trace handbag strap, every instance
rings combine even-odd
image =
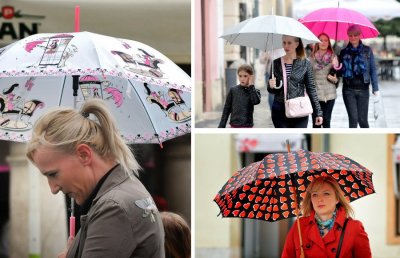
[[[342,245],[342,243],[344,238],[345,230],[348,220],[348,218],[346,218],[346,219],[343,226],[339,242],[336,255],[336,258],[339,258]]]
[[[282,73],[283,80],[284,90],[284,99],[286,102],[287,96],[287,80],[286,69],[284,63],[283,57],[279,58],[281,59]]]
[[[286,68],[285,66],[283,57],[279,58],[281,59],[282,73],[284,89],[284,99],[286,102],[287,98],[287,81]],[[308,96],[306,89],[304,89],[304,96]]]

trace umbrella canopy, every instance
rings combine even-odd
[[[158,143],[190,132],[191,106],[191,78],[174,63],[158,51],[142,43],[130,40],[115,38],[87,32],[76,33],[36,34],[0,49],[0,139],[24,142],[30,139],[30,130],[34,122],[47,108],[57,106],[75,106],[90,98],[100,98],[106,101],[117,122],[121,134],[128,143]]]
[[[316,10],[310,13],[300,20],[301,24],[302,23],[313,32],[317,36],[322,33],[326,33],[331,39],[340,40],[348,40],[347,30],[351,25],[356,24],[361,28],[361,34],[360,38],[376,38],[379,34],[378,30],[375,27],[364,15],[356,11],[350,9],[337,7],[335,8],[324,8]]]
[[[263,16],[260,16],[246,20],[228,29],[226,29],[221,37],[223,38],[232,44],[256,48],[265,51],[270,51],[282,48],[282,36],[287,35],[301,38],[304,44],[319,42],[318,38],[308,29],[298,21],[292,18],[274,15],[267,15]]]
[[[364,196],[374,193],[374,187],[372,181],[372,173],[366,168],[355,161],[342,155],[329,153],[317,153],[304,150],[300,150],[295,152],[271,154],[267,155],[263,160],[253,163],[248,166],[241,169],[234,174],[221,189],[214,199],[221,211],[222,217],[234,217],[258,219],[269,221],[275,221],[296,216],[298,211],[297,203],[305,196],[307,186],[314,178],[322,176],[330,176],[336,179],[345,196],[348,201],[353,201]]]
[[[295,18],[301,18],[313,11],[323,8],[338,7],[338,6],[354,10],[356,10],[366,16],[370,20],[375,21],[381,19],[390,20],[396,17],[400,17],[400,3],[395,0],[336,0],[338,1],[330,0],[303,0],[294,4],[293,9],[293,14]]]

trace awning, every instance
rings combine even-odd
[[[262,153],[283,152],[287,152],[286,140],[289,140],[290,146],[292,151],[298,150],[303,148],[307,149],[305,135],[303,134],[239,134],[235,135],[236,149],[239,152],[251,152],[255,153],[257,152]]]

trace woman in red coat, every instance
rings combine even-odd
[[[307,187],[306,195],[301,206],[303,217],[300,218],[301,233],[304,253],[307,258],[315,257],[322,258],[335,258],[338,250],[339,242],[344,224],[346,219],[348,220],[340,253],[340,258],[360,257],[367,258],[371,258],[371,251],[368,236],[361,222],[351,218],[353,211],[351,207],[345,198],[335,179],[329,176],[322,176],[316,179]],[[281,258],[291,258],[300,257],[301,252],[297,220],[289,232],[287,237]]]

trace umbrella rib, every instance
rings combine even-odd
[[[154,125],[150,115],[149,114],[146,108],[144,108],[144,109],[149,119],[154,132],[154,134],[156,134],[160,145],[162,146],[162,141],[161,143],[158,133],[157,135],[157,131]],[[137,96],[140,96],[137,91],[133,84],[132,84],[130,80],[128,80],[129,83],[135,92]],[[145,107],[145,105],[140,97],[138,97],[138,98],[143,106],[144,107]]]
[[[93,48],[96,53],[95,55],[97,59],[99,68],[102,67],[102,66],[100,62],[99,53],[96,47],[96,44],[92,44],[93,46]],[[89,38],[91,38],[91,33],[85,32],[81,32],[79,33],[84,33],[88,35]],[[105,76],[104,75],[102,68],[101,70],[100,68],[101,75]],[[92,40],[89,42],[93,42]]]
[[[62,98],[65,87],[66,77],[65,75],[64,78],[62,85],[61,92],[59,100],[58,106],[61,106]],[[72,85],[71,86],[72,88]]]

